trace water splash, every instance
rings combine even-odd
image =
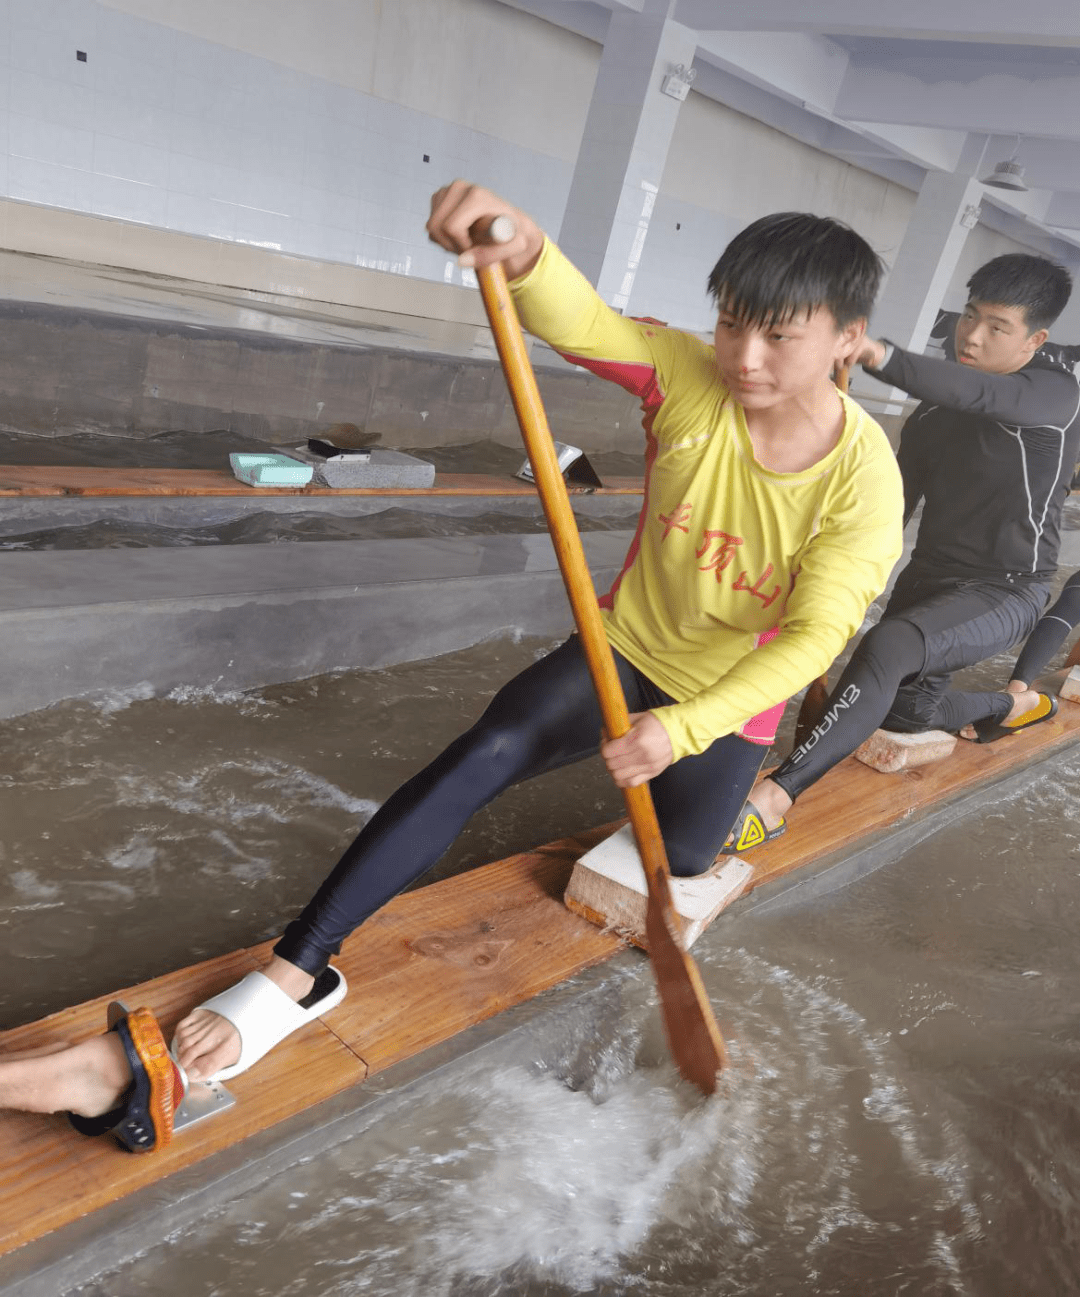
[[[150,682],[144,681],[128,687],[109,689],[84,695],[82,700],[102,716],[110,716],[125,711],[135,703],[149,700],[155,696],[155,690]]]
[[[291,821],[299,808],[341,810],[364,824],[378,808],[378,802],[353,796],[338,786],[302,768],[282,761],[250,759],[216,761],[185,772],[159,772],[156,776],[124,772],[116,774],[116,805],[145,808],[160,805],[180,814],[238,826],[257,819],[280,825]],[[237,778],[223,778],[226,774],[242,776],[243,798],[234,791]]]
[[[981,1218],[965,1168],[964,1143],[952,1128],[929,1115],[903,1078],[889,1034],[875,1030],[821,978],[799,976],[787,967],[740,948],[714,953],[702,963],[711,982],[720,977],[739,1014],[731,1040],[734,1061],[718,1094],[706,1101],[680,1080],[662,1052],[650,978],[632,987],[614,1033],[599,1039],[589,1024],[544,1066],[460,1067],[395,1103],[370,1130],[182,1234],[109,1278],[109,1297],[154,1291],[151,1278],[183,1268],[191,1297],[225,1290],[253,1297],[494,1297],[498,1294],[647,1294],[651,1297],[724,1297],[751,1292],[851,1292],[833,1285],[854,1252],[885,1275],[894,1270],[897,1238],[903,1236],[908,1264],[924,1277],[920,1291],[956,1291],[957,1249],[978,1234]]]

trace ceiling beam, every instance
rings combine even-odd
[[[779,97],[776,93],[745,80],[709,63],[700,50],[695,66],[698,75],[694,83],[694,92],[699,93],[805,144],[838,157],[906,188],[918,191],[926,168],[877,147],[873,141],[826,117],[809,112],[799,104]]]
[[[674,15],[677,21],[700,31],[774,31],[814,33],[1051,46],[1080,45],[1080,7],[1072,0],[1042,0],[1037,4],[1022,5],[1010,0],[904,0],[903,4],[857,4],[847,0],[699,0],[679,0]]]
[[[980,223],[1069,266],[1075,266],[1080,258],[1080,236],[1064,228],[1054,230],[1048,222],[1028,218],[1007,207],[997,191],[986,190],[981,204]]]
[[[613,6],[620,9],[619,0],[611,0],[610,4],[593,3],[589,0],[499,0],[502,4],[529,14],[600,44],[604,44]],[[639,9],[643,0],[636,0],[636,4],[631,2],[627,7]]]
[[[699,56],[713,65],[797,104],[830,113],[848,71],[849,59],[848,53],[835,43],[821,38],[795,33],[767,34],[749,31],[728,33],[721,37],[704,33],[699,39]]]
[[[857,121],[846,122],[850,132],[857,132],[866,140],[868,147],[876,147],[886,151],[892,156],[900,156],[924,168],[951,171],[957,171],[967,138],[966,132],[935,128],[913,127],[887,123],[869,123]]]
[[[924,126],[1007,135],[1075,138],[1077,122],[1080,118],[1080,77],[1059,76],[1033,79],[1004,75],[985,76],[962,84],[959,79],[928,82],[906,73],[850,64],[833,109],[839,117],[870,122]]]
[[[1080,231],[1080,193],[1062,194],[1058,193],[1052,197],[1047,208],[1045,220],[1047,225],[1073,231]]]

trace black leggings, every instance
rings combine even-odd
[[[979,581],[925,577],[909,567],[902,572],[880,622],[863,637],[827,701],[825,715],[805,741],[769,776],[794,800],[842,759],[848,756],[878,728],[911,734],[939,728],[953,732],[983,717],[1005,718],[1015,701],[1009,693],[968,692],[948,689],[951,673],[1006,650],[1030,632],[1046,599],[1045,585],[1015,587]]]
[[[423,770],[392,795],[358,835],[299,918],[288,926],[274,953],[315,976],[355,928],[436,863],[472,815],[513,784],[596,754],[603,722],[578,638],[574,637],[515,677],[499,691],[479,721]],[[705,753],[680,759],[651,781],[650,786],[673,875],[689,876],[707,871],[721,849],[769,749],[730,734],[715,741]],[[616,652],[616,664],[631,713],[671,704],[673,700]]]
[[[1043,616],[1026,642],[1012,672],[1012,678],[1028,685],[1042,673],[1048,663],[1080,621],[1080,570],[1068,578],[1057,601]]]

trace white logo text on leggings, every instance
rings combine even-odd
[[[835,704],[824,716],[808,737],[788,759],[795,765],[802,760],[830,730],[836,722],[841,712],[851,707],[860,698],[860,691],[857,685],[849,683]]]

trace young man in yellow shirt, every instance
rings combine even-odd
[[[191,1013],[179,1026],[173,1048],[194,1080],[242,1072],[303,1019],[324,1012],[345,990],[329,959],[357,926],[436,862],[473,814],[511,784],[600,752],[620,787],[649,782],[673,873],[687,877],[710,869],[760,769],[786,699],[822,673],[861,623],[901,552],[902,488],[895,459],[881,428],[834,386],[830,375],[860,345],[880,279],[880,260],[856,233],[834,220],[794,212],[765,217],[733,239],[708,278],[719,313],[713,347],[688,334],[624,318],[608,307],[528,216],[486,190],[458,181],[434,195],[428,234],[469,266],[503,261],[524,325],[572,361],[622,385],[642,401],[646,486],[641,514],[623,569],[600,604],[630,709],[632,728],[618,740],[601,742],[601,718],[582,651],[575,635],[503,687],[474,726],[392,796],[362,830],[303,913],[286,930],[265,970]],[[509,215],[517,232],[511,244],[477,247],[471,232]]]

